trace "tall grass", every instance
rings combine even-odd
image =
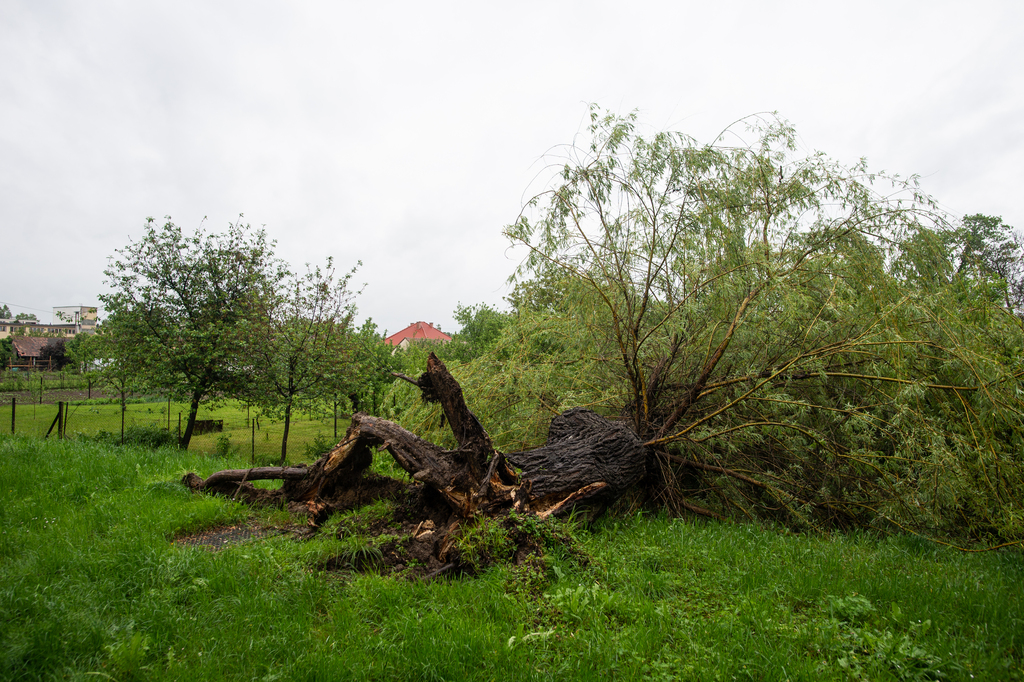
[[[1022,679],[1022,557],[1013,551],[968,555],[908,538],[875,539],[867,536],[802,537],[765,529],[637,516],[607,518],[589,532],[569,522],[540,528],[577,537],[577,552],[552,544],[542,569],[495,568],[473,579],[419,583],[379,576],[325,573],[317,567],[343,547],[329,531],[306,543],[282,535],[239,544],[217,553],[173,542],[177,534],[248,519],[252,511],[228,500],[189,494],[176,481],[186,469],[205,475],[224,466],[245,465],[188,452],[102,447],[96,444],[0,437],[0,678],[13,680],[180,679],[198,680],[615,679],[673,680]],[[263,524],[287,522],[286,512],[270,510],[256,515]]]

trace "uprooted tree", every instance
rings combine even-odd
[[[384,420],[357,414],[347,439],[308,471],[296,471],[282,494],[319,504],[335,467],[365,468],[366,446],[383,445],[406,471],[441,494],[460,518],[524,502],[541,513],[614,498],[633,485],[644,502],[707,516],[770,519],[794,528],[867,528],[965,536],[1012,544],[1024,543],[1024,325],[1006,283],[1004,248],[984,248],[998,226],[969,221],[960,228],[909,180],[868,173],[864,165],[846,169],[819,154],[799,155],[794,131],[781,121],[755,119],[747,130],[726,133],[754,143],[704,145],[672,132],[641,138],[631,117],[605,116],[594,110],[588,146],[571,148],[555,179],[505,231],[512,244],[526,250],[512,299],[518,308],[483,354],[458,368],[459,378],[491,435],[468,413],[448,404],[431,371],[416,382],[427,400],[405,400],[395,420],[417,431],[422,439]],[[455,448],[432,445],[446,441],[435,397],[455,436]],[[631,474],[610,481],[620,461]],[[529,450],[547,430],[546,445]]]
[[[439,560],[446,558],[452,532],[464,521],[481,514],[494,514],[511,509],[544,517],[565,512],[582,505],[599,510],[617,498],[643,477],[647,455],[642,444],[626,424],[610,421],[586,409],[571,409],[552,420],[547,444],[532,450],[514,453],[497,452],[485,428],[467,406],[460,386],[440,360],[431,352],[425,373],[417,379],[402,377],[418,386],[425,401],[439,404],[458,446],[448,450],[425,440],[393,422],[363,413],[356,413],[343,440],[311,466],[271,467],[219,471],[204,480],[189,472],[183,482],[193,490],[215,492],[250,501],[278,504],[287,503],[293,511],[305,511],[315,527],[331,513],[370,500],[360,492],[368,484],[364,475],[372,462],[373,449],[385,449],[414,480],[435,491],[450,509],[449,517],[435,535],[434,550]],[[272,491],[257,489],[249,481],[262,479],[284,479],[281,489]]]
[[[1024,363],[1024,326],[1013,301],[1003,230],[969,217],[961,226],[921,192],[915,181],[841,166],[820,154],[802,155],[792,128],[777,119],[752,119],[745,130],[736,125],[710,146],[675,133],[639,136],[632,117],[605,116],[594,110],[588,144],[568,148],[552,180],[505,233],[525,255],[511,300],[518,308],[491,351],[458,369],[459,379],[502,448],[517,449],[540,439],[550,417],[579,404],[628,423],[649,452],[648,476],[637,489],[647,502],[680,514],[767,519],[804,530],[861,527],[989,539],[993,544],[1024,541]],[[435,408],[405,399],[397,419],[437,441]]]

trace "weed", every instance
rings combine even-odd
[[[109,670],[120,679],[134,679],[149,667],[145,665],[151,645],[151,638],[139,632],[129,632],[112,644],[105,647],[108,657],[107,665]]]
[[[322,455],[333,449],[336,443],[322,433],[317,433],[313,440],[304,444],[304,454],[306,459],[312,460],[316,460]]]
[[[490,564],[508,561],[516,548],[500,519],[478,517],[474,522],[461,528],[455,541],[455,547],[460,561],[473,572],[478,572]]]
[[[378,572],[384,568],[384,558],[382,550],[374,544],[367,544],[346,549],[335,558],[335,567],[346,568],[361,572]]]
[[[226,457],[232,452],[230,435],[225,434],[218,437],[216,441],[215,454],[221,457]]]
[[[593,616],[603,614],[614,606],[616,599],[614,594],[595,583],[589,586],[581,584],[575,587],[564,587],[556,589],[546,595],[551,605],[567,617],[581,623],[586,619]]]

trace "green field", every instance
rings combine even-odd
[[[226,438],[229,451],[240,456],[255,456],[259,462],[279,461],[283,423],[265,416],[258,416],[258,430],[251,428],[258,412],[247,410],[240,402],[231,400],[214,405],[205,405],[200,408],[198,419],[224,420],[224,432],[193,436],[189,450],[211,454],[218,452],[218,440]],[[102,431],[119,435],[121,428],[120,405],[98,401],[81,401],[70,404],[66,432],[68,437],[93,436]],[[323,441],[335,442],[334,419],[330,416],[296,412],[289,431],[289,462],[310,461],[305,449],[319,437]],[[179,419],[183,430],[188,414],[188,404],[171,402],[168,420],[168,402],[129,403],[126,407],[125,426],[157,426],[178,434]],[[19,403],[15,409],[15,434],[42,438],[53,424],[58,409],[56,404]],[[0,405],[0,433],[11,433],[11,406],[10,402]],[[337,425],[339,438],[344,434],[349,422],[340,418]],[[49,438],[56,438],[55,427]]]
[[[189,469],[202,475],[246,460],[208,457],[199,453],[0,436],[0,680],[632,680],[1024,680],[1024,558],[1019,550],[967,554],[910,537],[800,536],[775,529],[637,515],[607,516],[590,531],[563,521],[550,529],[576,538],[575,549],[550,545],[540,567],[493,567],[477,577],[421,583],[369,574],[323,571],[321,564],[357,538],[336,539],[337,518],[315,538],[301,543],[284,534],[211,551],[174,542],[181,534],[248,519],[272,525],[304,521],[275,510],[255,512],[229,500],[188,493],[177,481]]]

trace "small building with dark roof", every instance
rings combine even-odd
[[[38,367],[48,364],[44,359],[44,350],[56,339],[41,337],[17,337],[12,339],[14,354],[12,361],[12,366],[19,365],[25,367]]]

